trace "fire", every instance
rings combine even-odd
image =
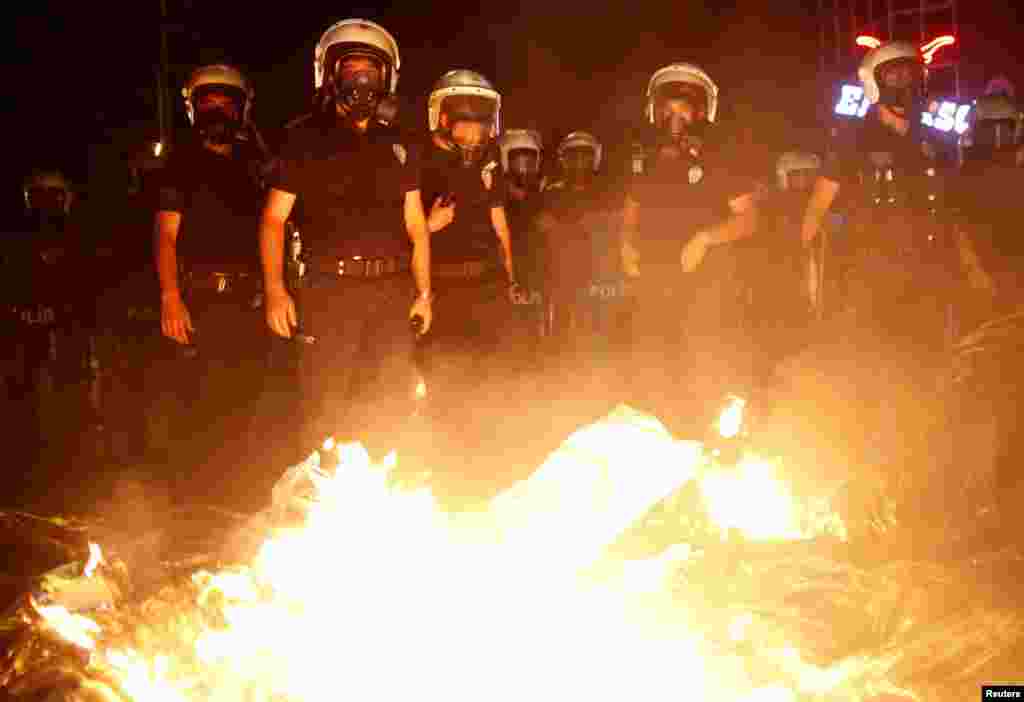
[[[736,396],[730,396],[728,405],[720,415],[717,424],[719,433],[723,438],[730,439],[738,436],[743,426],[744,411],[746,404],[745,400]]]
[[[89,557],[82,573],[87,577],[92,577],[94,574],[97,567],[104,563],[102,551],[99,545],[91,542],[89,544]]]
[[[395,456],[376,466],[360,445],[324,443],[338,458],[336,471],[323,470],[317,453],[295,472],[308,474],[316,490],[301,526],[273,532],[250,565],[193,575],[195,616],[173,615],[197,631],[133,646],[104,633],[94,621],[56,608],[36,607],[52,628],[69,641],[94,652],[90,664],[107,672],[134,702],[191,702],[195,700],[293,700],[298,701],[444,699],[452,700],[653,699],[684,688],[687,699],[744,702],[791,702],[801,685],[764,685],[751,678],[737,656],[724,655],[715,640],[754,642],[752,615],[740,615],[714,636],[695,627],[692,614],[702,603],[674,601],[666,579],[675,556],[611,565],[601,560],[603,550],[647,509],[690,480],[697,480],[710,516],[724,529],[736,529],[752,538],[801,538],[797,505],[766,463],[751,459],[728,471],[708,465],[699,444],[675,441],[651,418],[629,412],[580,430],[528,480],[500,496],[481,513],[451,514],[440,509],[428,489],[398,490],[389,479]],[[723,434],[739,431],[744,403],[736,397],[719,424]],[[102,568],[102,552],[91,548],[89,575]],[[799,664],[786,654],[790,670]]]
[[[69,612],[65,607],[58,605],[38,605],[33,599],[32,604],[34,608],[44,619],[46,626],[65,640],[87,651],[92,651],[96,648],[95,636],[101,632],[99,625],[90,618]]]

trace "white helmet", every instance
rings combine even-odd
[[[55,190],[62,192],[62,206],[65,213],[69,212],[73,198],[73,193],[70,183],[59,170],[36,170],[27,176],[23,182],[23,195],[26,208],[32,209],[32,190]]]
[[[894,41],[882,45],[869,51],[864,57],[858,70],[858,76],[864,87],[864,95],[872,106],[880,101],[881,95],[881,88],[879,84],[877,71],[883,65],[891,61],[900,60],[913,60],[919,63],[922,69],[922,75],[927,75],[919,48],[908,42]]]
[[[493,103],[490,109],[491,131],[491,139],[496,138],[501,132],[500,120],[501,96],[490,82],[483,76],[475,71],[464,69],[457,69],[445,73],[435,84],[428,100],[428,124],[431,132],[439,130],[442,109],[446,100],[453,97],[470,97],[483,98],[486,102]]]
[[[347,19],[337,22],[324,32],[314,49],[314,88],[318,92],[330,78],[338,58],[349,48],[370,54],[383,63],[385,86],[389,94],[395,94],[401,65],[398,45],[393,36],[381,26],[371,21],[362,19]]]
[[[961,146],[968,148],[973,147],[986,147],[999,150],[1020,145],[1024,136],[1024,114],[1015,99],[1005,94],[989,94],[977,98],[968,116],[969,129],[961,138]]]
[[[223,64],[216,64],[198,67],[191,75],[182,90],[185,106],[186,114],[191,125],[195,125],[196,110],[193,99],[196,95],[196,91],[207,86],[218,86],[228,88],[231,92],[236,93],[239,101],[239,111],[242,124],[248,124],[255,92],[251,84],[237,68]]]
[[[509,129],[504,132],[499,141],[502,169],[507,174],[509,170],[509,154],[516,150],[527,150],[535,152],[539,163],[543,146],[541,135],[536,130],[524,129]]]
[[[602,146],[598,140],[590,133],[583,131],[577,131],[569,134],[561,141],[557,149],[557,153],[560,160],[562,160],[566,152],[571,149],[587,148],[591,149],[594,155],[593,169],[595,173],[599,170],[602,158]]]
[[[806,170],[807,171],[818,171],[821,166],[821,161],[819,157],[813,153],[801,152],[788,152],[781,155],[777,161],[776,166],[776,171],[778,187],[782,190],[789,190],[789,174],[794,171]]]
[[[664,85],[674,83],[682,83],[700,88],[704,93],[706,100],[706,118],[709,123],[713,123],[716,119],[719,93],[717,86],[703,69],[695,65],[687,63],[676,63],[663,67],[654,73],[648,83],[646,94],[646,116],[649,123],[653,125],[655,121],[655,101],[657,89]]]

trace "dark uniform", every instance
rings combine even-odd
[[[625,289],[618,260],[618,240],[622,214],[611,208],[608,194],[592,186],[580,191],[561,184],[556,184],[544,193],[544,216],[550,227],[546,233],[544,248],[548,262],[545,288],[554,306],[555,329],[566,333],[564,322],[572,319],[576,338],[588,341],[587,346],[594,350],[607,350],[615,340],[616,322],[620,315]]]
[[[431,236],[432,275],[435,297],[436,321],[425,349],[428,368],[437,368],[443,357],[449,360],[455,355],[470,362],[458,375],[471,384],[479,382],[488,371],[500,371],[496,364],[488,362],[500,350],[504,360],[513,360],[523,339],[521,323],[509,298],[509,280],[503,265],[499,242],[491,218],[492,209],[506,206],[505,178],[500,168],[496,147],[477,165],[465,168],[452,153],[435,145],[432,140],[425,145],[422,167],[422,192],[425,209],[441,196],[454,198],[455,214],[453,222]],[[449,382],[455,379],[445,375]]]
[[[394,448],[387,433],[398,431],[412,412],[417,378],[413,361],[413,337],[409,329],[408,310],[416,292],[410,269],[411,245],[403,217],[405,194],[418,190],[420,173],[415,150],[395,131],[373,122],[364,136],[335,125],[318,123],[290,129],[280,155],[280,168],[269,184],[272,188],[296,195],[302,214],[297,226],[301,234],[306,270],[296,295],[300,321],[299,339],[315,342],[303,344],[299,379],[309,425],[304,441],[309,449],[327,436],[365,439],[373,450]]]
[[[181,213],[181,223],[176,243],[181,291],[195,329],[188,347],[167,339],[159,362],[167,367],[151,376],[163,401],[157,405],[184,401],[185,414],[172,434],[185,437],[197,449],[211,449],[220,444],[228,427],[235,437],[242,432],[259,396],[267,350],[267,336],[263,325],[260,292],[261,284],[257,234],[261,200],[259,161],[236,146],[232,156],[220,155],[196,143],[187,143],[171,154],[167,165],[158,175],[157,211]]]
[[[959,173],[952,198],[975,247],[982,268],[992,276],[999,306],[1009,308],[1019,304],[1024,298],[1024,239],[1018,230],[1024,219],[1024,200],[1020,197],[1024,189],[1024,168],[1004,161],[988,161],[978,160],[965,162]]]
[[[684,272],[680,261],[683,248],[697,232],[717,225],[731,215],[730,201],[755,192],[754,179],[742,175],[733,160],[727,159],[724,150],[706,144],[700,160],[684,158],[677,161],[654,159],[645,173],[634,175],[628,187],[628,197],[639,206],[638,230],[634,244],[640,256],[640,275],[635,284],[636,304],[633,314],[634,375],[639,379],[640,404],[669,422],[686,419],[682,428],[702,431],[708,424],[713,403],[729,392],[743,391],[750,384],[749,359],[743,337],[736,254],[728,245],[712,247],[695,272]]]
[[[5,336],[11,343],[6,346],[5,379],[9,398],[25,409],[14,414],[14,420],[28,420],[22,431],[16,430],[11,436],[36,436],[44,443],[56,445],[71,437],[92,419],[88,398],[90,343],[93,326],[93,292],[92,265],[80,228],[68,216],[45,220],[27,215],[3,251],[3,313]]]
[[[884,334],[887,338],[918,342],[941,350],[946,330],[951,283],[956,277],[956,260],[950,231],[945,218],[945,179],[922,126],[912,120],[910,131],[903,137],[882,124],[874,107],[870,110],[850,141],[840,150],[838,157],[827,162],[820,176],[839,184],[853,215],[848,239],[851,249],[845,252],[848,263],[846,285],[847,305],[856,311],[857,325],[865,330]]]
[[[750,326],[756,336],[761,353],[759,358],[762,374],[768,374],[777,362],[787,355],[796,351],[804,343],[811,318],[811,301],[808,288],[808,253],[801,244],[801,225],[808,198],[808,192],[771,189],[761,199],[759,235],[751,240],[746,253],[750,255],[749,267],[752,290],[752,303],[750,307]]]

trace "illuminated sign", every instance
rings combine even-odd
[[[947,100],[939,102],[934,112],[928,111],[922,113],[922,123],[941,132],[963,134],[968,128],[967,118],[971,108],[971,104],[961,104]],[[844,84],[841,88],[840,97],[834,108],[834,113],[841,116],[863,118],[870,106],[869,102],[864,95],[863,86]]]
[[[856,38],[856,45],[867,48],[872,49],[878,48],[882,43],[878,38],[866,35],[861,35]]]

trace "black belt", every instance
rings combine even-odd
[[[203,270],[191,270],[186,273],[185,282],[188,289],[194,291],[211,291],[221,294],[235,292],[240,290],[247,293],[255,291],[260,285],[260,276],[254,272]]]
[[[315,258],[307,264],[307,269],[315,273],[333,276],[375,278],[411,270],[411,264],[408,257],[373,257],[353,256],[342,258]]]
[[[497,270],[497,266],[493,261],[487,260],[475,260],[455,263],[438,263],[434,265],[432,273],[439,278],[460,279],[477,279]]]

